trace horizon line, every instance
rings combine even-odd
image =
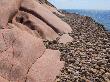
[[[56,9],[61,10],[68,10],[66,9],[71,10],[71,9],[78,10],[101,10],[99,11],[103,10],[101,11],[106,10],[110,11],[110,9],[86,9],[74,8],[60,8],[62,9],[58,8]]]

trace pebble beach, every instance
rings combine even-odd
[[[46,48],[55,50],[59,50],[61,53],[61,61],[65,61],[65,65],[63,69],[62,68],[61,73],[60,75],[56,77],[56,82],[110,82],[110,39],[109,35],[110,33],[104,29],[103,25],[100,24],[96,22],[91,18],[86,16],[81,16],[77,14],[72,14],[64,12],[65,16],[60,16],[56,14],[59,17],[64,21],[66,22],[72,27],[73,31],[71,33],[67,33],[74,39],[70,42],[65,43],[67,44],[61,43],[59,43],[57,39],[53,41],[44,41]],[[61,36],[64,34],[58,34]]]

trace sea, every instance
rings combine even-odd
[[[105,29],[108,31],[110,31],[110,10],[91,10],[77,9],[65,9],[65,11],[72,13],[74,13],[79,14],[83,16],[87,16],[91,17],[97,22],[104,25]]]

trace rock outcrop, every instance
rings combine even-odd
[[[22,1],[23,0],[13,0],[9,1],[7,0],[0,0],[0,28],[5,28],[9,21],[10,22],[11,22],[14,15],[15,15],[19,8]]]
[[[68,35],[70,34],[63,34],[63,35],[59,37],[61,38],[57,41],[60,43],[66,44],[66,43],[74,41],[72,40],[74,39],[70,36]]]
[[[60,74],[59,69],[60,71],[62,67],[63,69],[63,65],[64,63],[60,61],[60,56],[59,58],[60,52],[57,50],[53,50],[47,49],[42,57],[37,60],[32,67],[29,72],[27,76],[27,80],[28,78],[27,82],[55,82],[56,76]]]
[[[19,29],[14,25],[9,25],[12,26],[12,29],[6,29],[0,30],[1,39],[0,44],[1,45],[0,52],[1,50],[0,55],[0,75],[6,79],[10,81],[20,81],[24,80],[28,71],[31,67],[34,62],[36,62],[36,60],[42,56],[45,51],[45,48],[43,44],[41,39],[33,36],[27,32],[25,31],[23,31]]]
[[[72,31],[71,27],[67,24],[62,21],[61,20],[61,19],[54,15],[51,11],[40,4],[34,0],[30,1],[31,0],[24,0],[22,4],[21,5],[21,9],[22,11],[26,11],[35,14],[33,15],[40,18],[38,19],[40,19],[46,23],[48,25],[57,33],[68,33]]]
[[[31,14],[27,13],[23,11],[19,11],[19,12],[15,17],[13,21],[14,24],[19,25],[17,24],[21,23],[29,28],[31,32],[33,29],[33,33],[34,31],[36,35],[37,32],[37,36],[41,36],[42,39],[54,40],[55,39],[59,36],[58,35],[53,29],[40,19],[36,17]],[[20,20],[23,19],[23,21]]]
[[[72,14],[64,12],[60,13],[53,5],[46,0],[0,0],[0,82],[110,82],[110,33],[105,31],[103,25],[100,24],[96,22],[91,18],[86,16],[81,16],[76,14]]]
[[[60,52],[55,50],[46,50],[46,49],[43,43],[43,40],[53,40],[57,39],[58,36],[59,38],[59,33],[70,33],[72,30],[70,26],[55,15],[52,13],[55,12],[59,14],[59,15],[63,15],[62,14],[58,12],[56,8],[51,4],[45,0],[10,0],[12,1],[6,0],[0,0],[0,82],[48,82],[54,82],[56,78],[57,75],[59,75],[60,71],[63,67],[64,66],[64,62],[62,61],[60,61]]]

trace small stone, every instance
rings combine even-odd
[[[110,59],[108,59],[108,63],[110,63]]]
[[[60,79],[59,78],[54,81],[56,82],[60,82]]]
[[[81,82],[86,82],[86,80],[84,79],[82,79]]]
[[[108,73],[105,73],[105,75],[110,81],[110,73],[106,72]]]
[[[96,73],[98,71],[95,69],[91,68],[90,71],[90,73]]]
[[[99,66],[103,65],[104,64],[103,61],[98,61],[97,64]]]
[[[110,80],[108,79],[106,79],[106,82],[110,82]]]
[[[69,42],[72,42],[73,38],[67,34],[63,34],[60,38],[58,42],[61,43],[67,44],[65,43]]]
[[[102,69],[100,69],[101,73],[103,74],[105,71]]]

